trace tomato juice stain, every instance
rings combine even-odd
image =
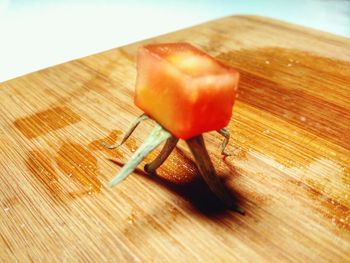
[[[58,166],[63,173],[70,178],[80,185],[88,194],[100,192],[101,188],[101,181],[97,178],[99,174],[97,164],[97,159],[92,155],[90,151],[86,149],[82,146],[78,144],[72,143],[64,143],[60,148],[57,154],[56,159]]]
[[[53,131],[60,129],[78,122],[81,120],[79,116],[70,109],[66,107],[55,107],[44,111],[42,111],[26,117],[17,119],[14,123],[14,125],[23,135],[29,139],[35,138],[46,134]]]
[[[302,186],[306,191],[308,195],[314,202],[314,209],[324,217],[330,220],[333,226],[337,227],[337,229],[345,229],[350,231],[350,208],[342,204],[338,201],[321,193],[319,190],[303,184]]]
[[[103,152],[114,158],[121,159],[123,156],[122,152],[118,149],[112,149],[112,150],[105,147],[104,144],[112,145],[113,144],[118,143],[118,140],[121,134],[122,136],[123,132],[119,130],[113,130],[107,137],[93,141],[90,144],[89,142],[88,148],[94,151],[98,150]]]
[[[199,171],[197,167],[193,161],[187,156],[185,154],[180,148],[176,147],[165,162],[159,167],[157,171],[157,175],[175,184],[185,184],[190,182],[195,179],[199,175]]]
[[[62,196],[62,189],[59,183],[59,180],[53,167],[51,162],[46,153],[37,150],[33,150],[27,154],[26,165],[29,170],[33,176],[43,187],[46,190],[48,194],[54,201],[61,202],[63,201]]]
[[[328,139],[347,149],[350,149],[350,124],[350,112],[345,105],[349,105],[348,96],[348,89],[350,81],[350,62],[324,57],[300,50],[279,48],[259,48],[257,49],[247,49],[219,54],[216,58],[231,66],[239,68],[241,75],[238,92],[238,100],[270,113],[297,126],[308,130],[317,135]],[[324,91],[338,97],[322,97],[320,91]]]
[[[207,216],[214,216],[228,212],[227,209],[222,203],[211,191],[201,176],[194,161],[185,154],[181,148],[176,147],[168,158],[157,170],[155,174],[147,174],[143,169],[142,163],[133,173],[157,184],[158,186],[166,188],[188,202],[197,210],[201,213]],[[143,164],[150,162],[156,158],[157,153],[153,152],[144,160]],[[114,159],[110,160],[119,166],[124,166],[124,163],[119,160]],[[227,176],[222,178],[224,182],[229,177]],[[231,192],[232,197],[236,198],[234,194]]]
[[[137,146],[137,141],[133,138],[132,137],[128,138],[125,142],[125,145],[132,153],[136,151],[138,147]]]

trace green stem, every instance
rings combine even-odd
[[[103,143],[103,146],[109,149],[115,149],[121,146],[130,136],[140,123],[145,120],[149,119],[149,117],[145,114],[143,114],[141,115],[135,119],[131,126],[128,130],[124,135],[121,141],[115,144],[111,145],[109,145],[105,143]]]
[[[151,174],[155,172],[158,167],[164,163],[164,162],[168,157],[171,153],[175,147],[179,139],[173,136],[172,136],[168,139],[167,139],[166,143],[161,151],[154,161],[148,164],[146,164],[144,168],[147,173]]]
[[[132,173],[140,162],[152,151],[157,147],[164,141],[171,137],[172,135],[164,129],[158,124],[157,125],[143,144],[138,148],[129,161],[125,164],[117,175],[110,181],[109,186],[112,187],[124,180],[126,177]]]
[[[205,146],[204,140],[202,135],[198,135],[187,140],[186,141],[194,157],[200,173],[205,181],[208,185],[211,190],[225,205],[231,208],[240,213],[245,213],[235,204],[233,197],[229,194],[227,190],[221,181],[217,176],[215,170]]]

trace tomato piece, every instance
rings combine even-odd
[[[152,44],[143,46],[138,50],[137,69],[137,76],[135,96],[135,104],[147,114],[155,120],[175,136],[182,139],[187,139],[205,132],[221,129],[227,125],[230,120],[232,113],[232,109],[236,95],[239,77],[239,73],[234,69],[221,63],[202,51],[187,43],[168,43],[164,44]]]

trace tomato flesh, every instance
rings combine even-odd
[[[135,96],[135,104],[147,114],[155,120],[175,136],[182,139],[187,139],[205,132],[221,129],[227,125],[231,117],[239,78],[239,74],[236,70],[221,63],[202,51],[187,43],[168,43],[166,44],[152,44],[143,46],[139,49],[137,63],[137,78]]]

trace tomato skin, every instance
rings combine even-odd
[[[230,120],[232,113],[232,109],[236,95],[239,77],[239,73],[234,69],[223,64],[191,45],[186,43],[170,43],[166,44],[153,44],[144,46],[139,49],[137,63],[137,78],[135,94],[135,104],[147,114],[154,119],[175,136],[182,139],[187,139],[205,132],[221,129],[226,126]]]

